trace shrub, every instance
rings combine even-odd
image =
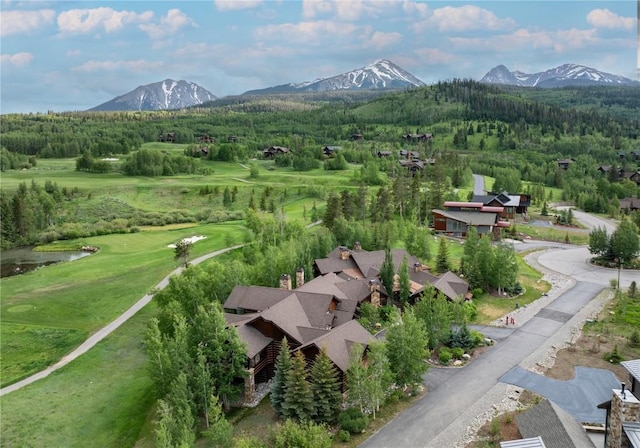
[[[366,429],[368,425],[368,417],[364,414],[357,408],[349,408],[344,411],[340,413],[338,420],[340,428],[352,434],[360,433]]]
[[[452,348],[459,347],[465,349],[469,349],[474,347],[474,341],[471,335],[471,333],[465,324],[456,331],[452,331],[450,335],[449,340],[447,345]]]
[[[617,345],[615,345],[613,351],[609,353],[605,354],[604,359],[607,361],[611,363],[618,364],[622,361],[624,360],[624,359],[620,353]]]
[[[441,348],[440,348],[438,356],[440,363],[444,365],[448,365],[452,357],[452,353],[447,347],[443,347]]]
[[[273,448],[287,448],[291,447],[302,448],[330,448],[332,444],[332,436],[323,425],[319,425],[312,422],[305,422],[297,423],[289,419],[283,424],[278,426],[272,436]]]
[[[341,442],[345,443],[349,442],[351,438],[351,434],[347,431],[343,429],[342,429],[338,431],[337,435],[337,439]]]
[[[455,347],[457,348],[453,348],[451,352],[454,359],[462,359],[462,358],[464,354],[464,349],[463,349],[459,347]]]
[[[480,332],[475,330],[471,330],[471,335],[473,343],[473,347],[484,345],[485,340],[485,336]]]
[[[633,347],[640,347],[640,334],[638,330],[634,330],[632,334],[630,335],[629,340],[629,344]]]

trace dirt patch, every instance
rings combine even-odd
[[[605,335],[590,331],[583,333],[573,345],[558,352],[553,365],[544,372],[545,376],[559,380],[569,380],[574,378],[575,371],[575,367],[582,366],[604,369],[612,371],[620,381],[626,381],[628,374],[625,368],[617,364],[607,362],[604,358],[605,354],[612,352],[616,346],[623,351],[628,346],[628,342],[626,338],[614,335]],[[626,359],[633,359],[627,356]]]

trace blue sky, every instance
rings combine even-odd
[[[280,84],[302,82],[344,73],[385,57],[427,83],[459,77],[479,79],[496,64],[531,74],[569,62],[636,79],[638,63],[637,0],[509,1],[300,0],[100,1],[33,1],[1,0],[0,5],[0,113],[85,110],[143,85],[169,78],[193,81],[220,97]]]

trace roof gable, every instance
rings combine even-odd
[[[315,339],[298,348],[301,350],[312,345],[316,346],[319,349],[325,348],[329,357],[336,366],[344,372],[348,369],[350,361],[351,347],[357,343],[366,346],[375,339],[370,333],[355,320],[352,320]]]

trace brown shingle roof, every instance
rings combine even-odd
[[[250,325],[241,325],[237,327],[238,333],[241,339],[247,343],[247,357],[252,358],[262,351],[273,339],[265,336],[259,331]]]
[[[281,289],[256,286],[235,286],[231,293],[223,305],[224,309],[233,310],[261,311],[270,307],[292,294],[292,291]]]
[[[373,336],[355,320],[352,320],[315,339],[308,342],[299,348],[299,350],[314,344],[319,349],[325,348],[329,357],[337,367],[344,372],[348,369],[350,360],[350,351],[355,342],[366,346],[375,339]]]
[[[469,286],[467,282],[463,280],[452,272],[448,271],[448,272],[439,277],[437,281],[433,283],[435,288],[443,293],[449,300],[456,300],[465,295],[468,291]]]

